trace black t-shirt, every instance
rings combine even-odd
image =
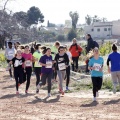
[[[19,59],[15,57],[12,59],[14,69],[17,70],[24,68],[22,66],[25,60],[23,57],[20,59]]]

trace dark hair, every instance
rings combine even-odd
[[[15,42],[19,45],[20,45],[20,42]]]
[[[24,46],[20,46],[20,49],[25,49],[25,47]]]
[[[60,49],[64,49],[64,46],[60,46],[58,49],[58,52],[60,52]]]
[[[112,45],[112,50],[115,51],[117,51],[117,45],[115,44]]]
[[[42,52],[44,55],[48,50],[52,50],[49,48],[45,48],[45,46]]]
[[[35,47],[36,50],[40,49],[39,48],[40,45],[41,47],[41,44],[37,44]]]
[[[29,46],[27,45],[23,48],[27,48],[28,47],[29,49]]]
[[[86,35],[89,36],[91,39],[91,35],[89,34]]]
[[[12,45],[12,42],[8,42],[8,44]]]
[[[58,41],[56,41],[55,43],[55,47],[56,45],[59,46],[60,46],[60,42]]]

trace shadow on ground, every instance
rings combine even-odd
[[[115,100],[106,101],[102,104],[105,105],[116,104],[120,104],[120,99]]]
[[[5,95],[1,97],[0,98],[1,99],[7,99],[12,98],[16,96],[16,94],[7,94],[9,95]]]
[[[94,101],[88,104],[83,104],[79,107],[93,107],[98,105],[98,102],[96,101]]]

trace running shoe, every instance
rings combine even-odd
[[[39,93],[39,89],[36,89],[36,94]]]
[[[51,94],[49,92],[47,97],[51,97]]]
[[[26,95],[28,92],[28,90],[25,90]]]
[[[18,83],[18,87],[22,84]]]
[[[93,97],[93,101],[96,101],[96,97]]]
[[[16,91],[16,95],[19,95],[19,93],[20,92]]]
[[[11,80],[13,80],[12,76],[10,79]]]

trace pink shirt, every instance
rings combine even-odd
[[[32,54],[30,52],[29,54],[23,53],[22,56],[25,60],[26,64],[26,67],[32,67]]]

